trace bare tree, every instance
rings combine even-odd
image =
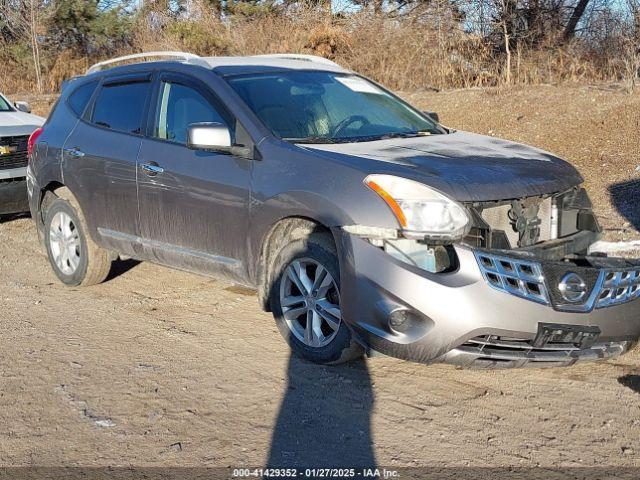
[[[574,37],[576,30],[577,26],[584,14],[588,4],[590,0],[579,0],[571,15],[567,24],[564,31],[564,39],[569,40]]]
[[[503,81],[507,84],[512,84],[512,48],[517,38],[518,28],[517,30],[519,12],[517,0],[492,0],[490,7],[493,13],[492,17],[493,31],[494,38],[501,39],[497,45],[498,50],[504,53]]]
[[[5,20],[5,26],[12,34],[15,38],[19,38],[27,41],[30,45],[38,92],[43,92],[42,67],[39,43],[39,33],[43,25],[45,17],[50,11],[50,6],[43,0],[0,0],[0,14]]]
[[[626,29],[627,30],[623,36],[624,42],[624,62],[627,73],[627,77],[629,82],[629,90],[632,91],[635,89],[640,78],[640,0],[627,0],[629,8],[630,17],[627,22]]]

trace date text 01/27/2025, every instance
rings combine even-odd
[[[364,468],[360,469],[350,468],[308,468],[301,470],[294,468],[256,468],[252,469],[233,469],[233,477],[238,478],[246,477],[267,478],[372,478],[398,478],[399,474],[398,470],[391,470],[375,468]]]

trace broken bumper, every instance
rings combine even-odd
[[[468,367],[493,368],[569,365],[578,361],[610,358],[626,352],[640,336],[640,266],[614,259],[601,259],[599,267],[577,268],[588,290],[579,303],[566,302],[557,286],[571,268],[562,269],[562,265],[547,265],[538,272],[523,267],[522,279],[509,271],[493,285],[477,256],[478,252],[462,246],[455,246],[459,264],[455,272],[433,274],[399,261],[360,237],[342,232],[340,244],[342,271],[342,303],[343,317],[363,344],[371,350],[399,358],[426,363],[442,361]],[[612,272],[634,272],[610,277]],[[509,276],[516,277],[516,283],[505,281]],[[538,265],[533,259],[523,263]],[[517,260],[513,266],[517,271],[520,267]]]

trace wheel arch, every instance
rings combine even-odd
[[[69,188],[68,186],[57,180],[53,180],[40,189],[40,197],[38,201],[38,208],[36,217],[34,218],[40,237],[40,241],[44,243],[44,218],[48,205],[56,198],[61,198],[67,200],[74,206],[85,223],[86,225],[86,219],[84,215],[84,211],[77,198]],[[91,230],[85,233],[91,237]],[[96,241],[93,237],[92,241]]]
[[[39,189],[33,191],[34,199],[30,202],[32,217],[36,224],[40,242],[41,242],[44,247],[44,237],[43,233],[44,229],[44,216],[48,205],[56,196],[55,191],[65,187],[60,181],[51,181]]]
[[[269,279],[272,267],[278,253],[289,241],[306,238],[313,234],[319,233],[326,235],[327,248],[336,249],[336,241],[332,229],[317,219],[308,216],[295,215],[278,219],[263,237],[260,247],[256,269],[256,280],[259,302],[264,311],[270,311],[269,298],[271,283]]]
[[[38,213],[38,221],[42,221],[44,220],[43,216],[46,211],[47,204],[51,201],[50,199],[54,197],[62,198],[71,201],[77,205],[79,205],[76,198],[68,187],[59,181],[51,181],[41,189],[40,194]]]

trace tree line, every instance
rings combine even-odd
[[[523,84],[574,81],[627,81],[631,89],[637,84],[640,67],[640,0],[333,0],[33,0],[0,0],[0,88],[12,90],[55,90],[65,78],[80,73],[93,61],[117,55],[157,48],[180,48],[204,55],[224,55],[287,52],[315,53],[337,60],[396,88],[447,88],[519,83]]]

